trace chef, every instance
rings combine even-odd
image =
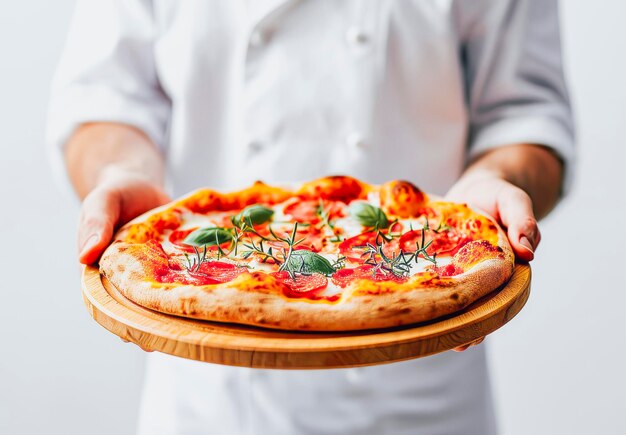
[[[79,228],[79,260],[87,264],[95,262],[118,226],[145,211],[196,188],[236,189],[259,179],[270,183],[302,181],[333,174],[351,175],[372,183],[405,178],[428,191],[471,203],[491,213],[504,226],[518,259],[531,261],[540,238],[536,220],[552,209],[570,178],[573,154],[573,127],[561,61],[556,0],[333,0],[214,0],[111,0],[94,2],[79,0],[54,84],[49,119],[49,142],[58,166],[64,170],[83,203]],[[140,435],[215,434],[494,434],[496,430],[484,345],[416,360],[364,368],[309,371],[279,371],[228,367],[186,360],[158,353],[149,354],[139,421]]]

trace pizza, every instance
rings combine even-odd
[[[201,189],[133,220],[119,230],[100,260],[100,271],[125,297],[146,308],[169,314],[211,321],[228,322],[278,329],[309,331],[331,331],[385,328],[432,320],[458,311],[507,282],[514,270],[514,256],[505,234],[492,218],[463,204],[447,202],[423,192],[410,182],[396,180],[380,185],[371,185],[347,176],[327,177],[290,187],[274,186],[259,182],[241,191],[224,193],[209,189]]]

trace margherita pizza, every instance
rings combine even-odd
[[[445,202],[425,194],[407,181],[392,181],[380,186],[370,185],[349,177],[339,176],[319,179],[293,188],[276,187],[259,182],[240,192],[224,193],[203,189],[143,215],[122,227],[101,258],[100,270],[127,298],[145,307],[169,314],[213,321],[230,322],[288,330],[331,331],[382,328],[426,321],[456,312],[505,283],[514,270],[514,256],[505,234],[492,219],[463,204]]]

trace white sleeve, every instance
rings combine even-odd
[[[565,163],[565,191],[570,187],[574,161],[574,129],[568,94],[563,76],[557,0],[472,0],[471,2],[459,1],[457,6],[462,52],[466,75],[466,83],[470,122],[469,157],[474,157],[491,148],[516,143],[535,143],[551,148]]]
[[[48,115],[47,142],[55,170],[62,175],[65,170],[63,163],[63,147],[73,132],[80,124],[93,121],[118,122],[131,125],[143,131],[162,149],[165,145],[170,109],[170,102],[159,85],[154,62],[154,52],[155,26],[152,14],[152,6],[150,0],[112,0],[100,1],[78,0],[63,53],[53,83]]]

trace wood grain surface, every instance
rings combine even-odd
[[[83,298],[92,317],[109,331],[144,348],[198,361],[237,366],[283,369],[317,369],[365,366],[417,358],[449,350],[491,333],[505,324],[522,309],[530,293],[531,271],[529,265],[517,265],[509,283],[454,316],[429,322],[392,329],[326,333],[279,331],[241,325],[202,321],[160,313],[142,307],[127,299],[99,273],[97,267],[87,266],[83,268],[82,282]]]

